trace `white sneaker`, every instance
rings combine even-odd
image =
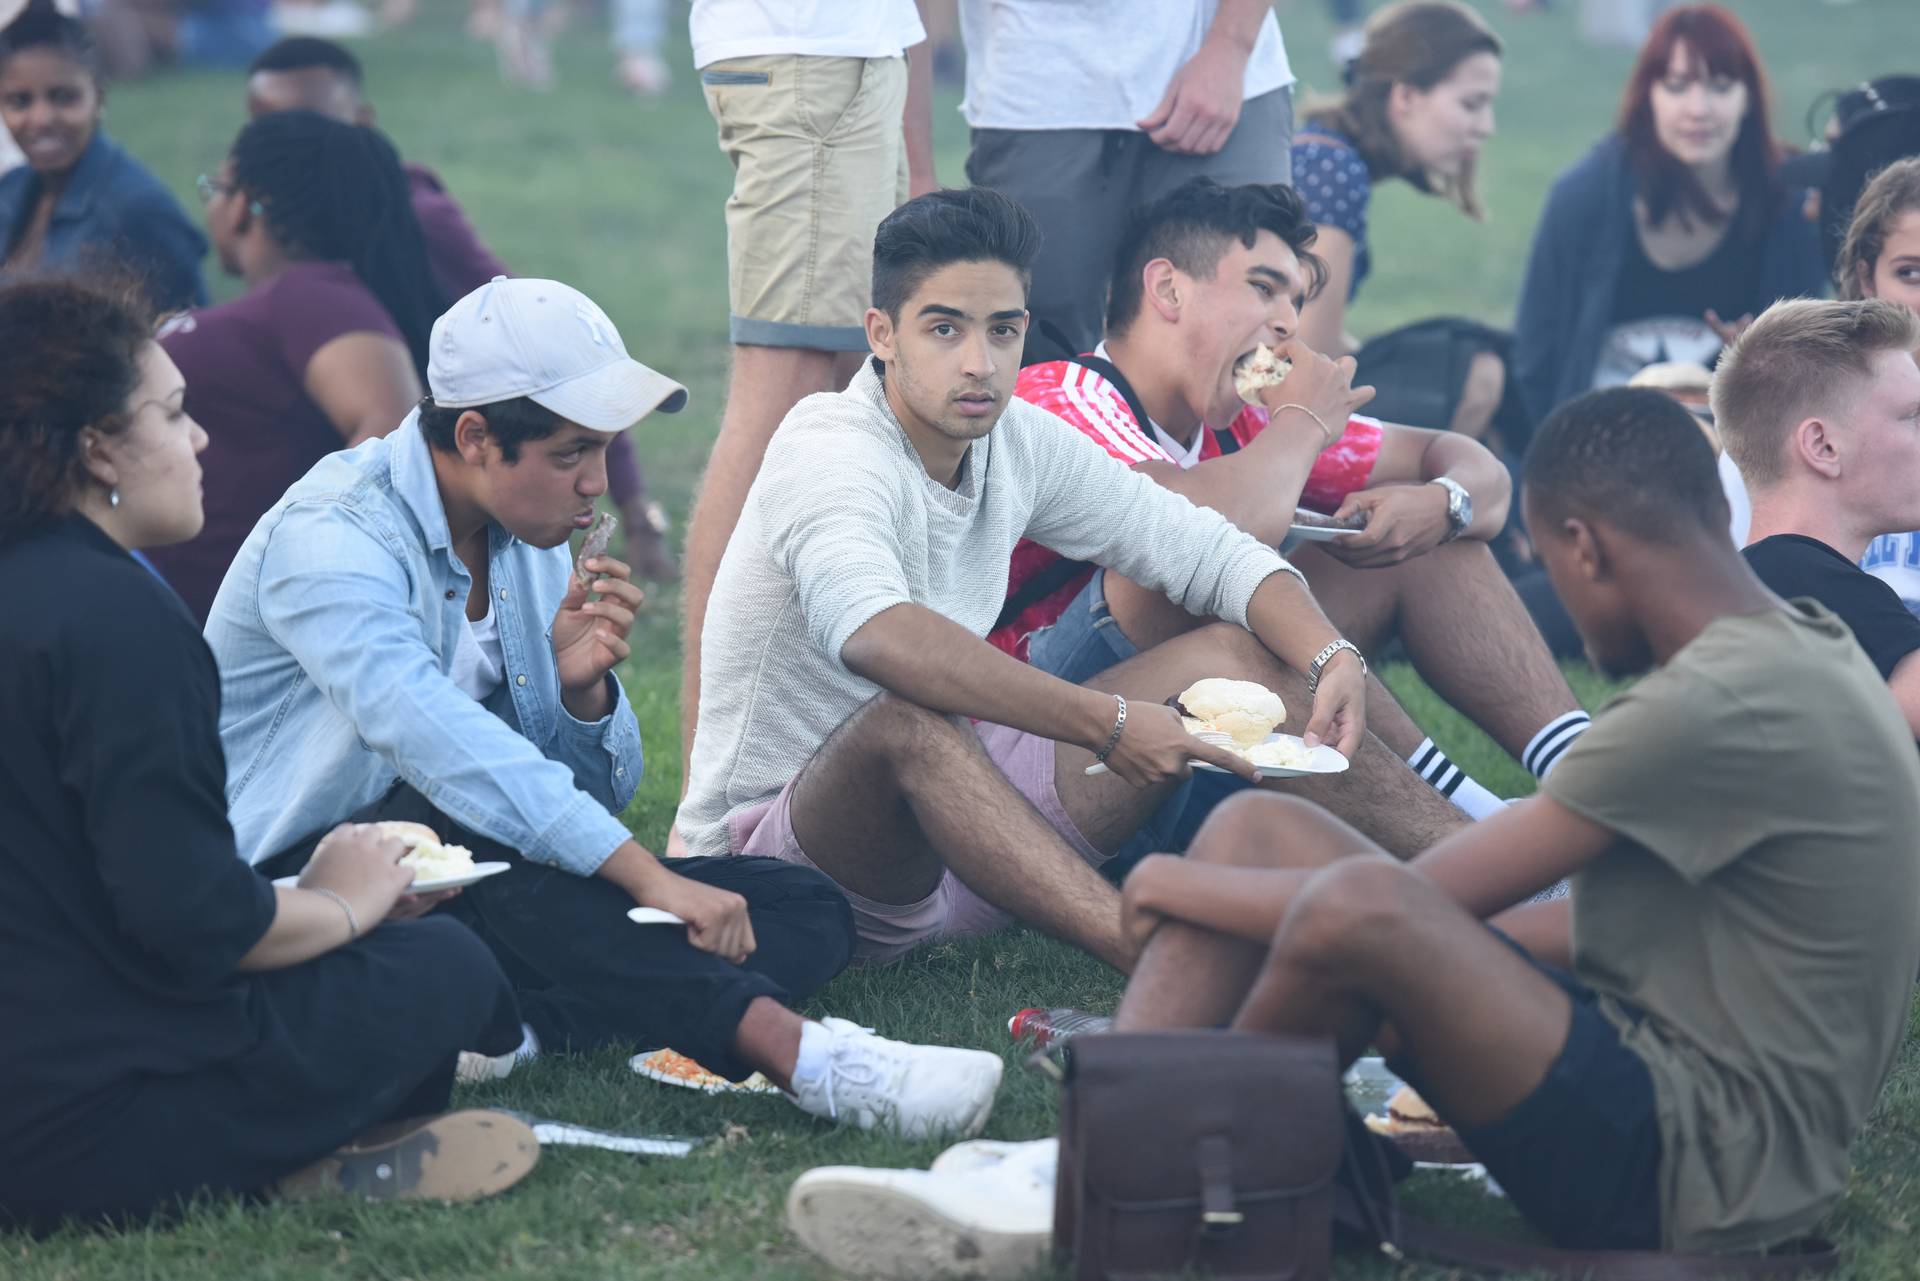
[[[1011,1278],[1027,1275],[1043,1266],[1050,1242],[1053,1212],[1052,1191],[1040,1196],[1010,1171],[978,1170],[963,1174],[825,1166],[806,1172],[795,1182],[787,1201],[788,1225],[805,1246],[826,1261],[837,1275],[920,1281],[930,1277]]]
[[[1058,1138],[1051,1137],[1038,1140],[1021,1142],[974,1140],[956,1144],[943,1151],[930,1166],[931,1173],[957,1175],[991,1174],[1028,1184],[1052,1198],[1058,1163]]]
[[[801,1109],[813,1115],[867,1129],[882,1128],[909,1139],[946,1134],[977,1135],[990,1115],[1003,1070],[1002,1059],[985,1051],[907,1044],[880,1037],[844,1019],[829,1018],[822,1021],[832,1036],[827,1068],[817,1079],[798,1084],[790,1096]]]

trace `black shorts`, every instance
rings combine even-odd
[[[1456,1129],[1464,1145],[1480,1160],[1523,1216],[1562,1249],[1660,1249],[1659,1179],[1661,1144],[1653,1082],[1643,1061],[1623,1045],[1614,1025],[1597,1009],[1595,991],[1566,971],[1537,961],[1502,935],[1535,968],[1566,991],[1573,1009],[1566,1041],[1541,1084],[1503,1119],[1477,1127]],[[1396,1062],[1391,1069],[1424,1095],[1419,1071],[1412,1063]]]

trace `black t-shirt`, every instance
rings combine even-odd
[[[1746,548],[1744,553],[1753,570],[1770,589],[1782,598],[1810,597],[1820,602],[1847,625],[1885,680],[1903,659],[1920,647],[1920,619],[1908,611],[1897,592],[1828,545],[1803,535],[1786,534],[1770,536]]]
[[[48,530],[0,545],[0,595],[9,612],[0,636],[0,1004],[0,1151],[29,1156],[115,1104],[116,1088],[138,1075],[181,1073],[233,1059],[272,1036],[272,1015],[235,964],[263,936],[276,914],[272,886],[238,858],[226,814],[224,760],[217,731],[218,677],[212,656],[179,599],[87,519],[73,514]]]
[[[1671,361],[1694,362],[1711,368],[1723,345],[1704,317],[1710,308],[1727,322],[1762,309],[1758,293],[1760,245],[1738,227],[1730,228],[1709,257],[1690,267],[1673,271],[1660,268],[1648,257],[1634,221],[1629,219],[1625,256],[1615,289],[1608,331],[1595,366],[1594,387],[1622,385],[1646,365]]]

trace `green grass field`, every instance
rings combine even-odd
[[[42,1242],[0,1235],[0,1276],[28,1281],[163,1277],[458,1279],[500,1276],[556,1278],[819,1278],[827,1275],[785,1235],[779,1207],[794,1176],[815,1164],[926,1165],[940,1145],[891,1141],[820,1126],[781,1100],[714,1101],[632,1077],[621,1054],[545,1059],[499,1085],[462,1091],[461,1103],[518,1107],[606,1127],[716,1136],[717,1142],[685,1161],[646,1161],[602,1152],[550,1151],[530,1179],[508,1196],[472,1207],[196,1207],[179,1225],[111,1235],[68,1233]],[[617,92],[600,26],[579,22],[558,51],[563,86],[544,97],[502,87],[489,50],[464,39],[451,0],[432,0],[414,28],[361,45],[382,123],[407,157],[436,166],[495,249],[519,272],[559,277],[586,289],[612,313],[634,353],[686,382],[694,396],[687,413],[648,421],[637,436],[656,494],[682,519],[720,411],[727,358],[723,202],[731,184],[687,58],[682,17],[674,57],[680,79],[668,101],[640,107]],[[1570,12],[1518,19],[1488,0],[1480,5],[1509,40],[1500,132],[1486,163],[1487,221],[1475,225],[1401,188],[1377,202],[1374,275],[1352,321],[1361,335],[1442,311],[1507,322],[1532,224],[1549,180],[1606,128],[1630,55],[1576,45]],[[1004,1021],[1032,1003],[1109,1008],[1119,993],[1118,977],[1071,949],[1017,932],[982,944],[935,947],[888,971],[848,973],[828,988],[818,1006],[908,1039],[1008,1050],[1009,1070],[988,1135],[1029,1139],[1052,1131],[1051,1087],[1014,1066]],[[1807,0],[1735,0],[1773,65],[1782,134],[1802,140],[1804,107],[1820,89],[1910,67],[1920,24],[1913,0],[1868,0],[1840,8]],[[1911,1036],[1878,1112],[1857,1145],[1854,1184],[1829,1225],[1851,1249],[1848,1279],[1920,1278],[1920,1041]],[[238,78],[185,74],[115,91],[108,127],[191,203],[194,174],[215,170],[242,117]],[[660,845],[677,795],[677,598],[660,592],[635,634],[635,654],[623,672],[655,765],[626,819],[644,842]],[[1456,760],[1496,789],[1517,795],[1528,782],[1518,767],[1401,669],[1388,680]],[[1324,6],[1288,0],[1281,12],[1297,73],[1311,86],[1330,86]],[[1495,1226],[1513,1224],[1509,1211],[1476,1192],[1422,1176],[1410,1189],[1419,1204]],[[941,176],[961,182],[966,136],[951,89],[936,104]],[[1440,1276],[1440,1272],[1348,1260],[1341,1277]],[[1589,676],[1578,687],[1590,702],[1605,690]]]

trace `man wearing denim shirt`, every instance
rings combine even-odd
[[[761,1070],[814,1114],[918,1134],[978,1128],[990,1110],[1001,1061],[980,1052],[897,1045],[841,1021],[805,1022],[786,1007],[818,990],[853,954],[847,904],[825,877],[768,860],[655,860],[615,816],[631,801],[643,766],[637,723],[614,672],[641,597],[625,564],[602,555],[574,579],[566,546],[605,489],[606,444],[650,411],[682,408],[685,389],[629,357],[609,318],[584,295],[554,281],[498,278],[462,299],[433,326],[427,398],[391,436],[324,459],[261,519],[234,562],[214,603],[206,632],[223,672],[222,742],[229,762],[229,804],[241,854],[270,874],[297,871],[320,834],[344,818],[413,820],[510,867],[452,899],[423,899],[414,906],[457,915],[490,944],[513,978],[529,1023],[524,1050],[667,1044],[734,1080]],[[666,910],[685,924],[636,927],[625,916],[636,905]]]

